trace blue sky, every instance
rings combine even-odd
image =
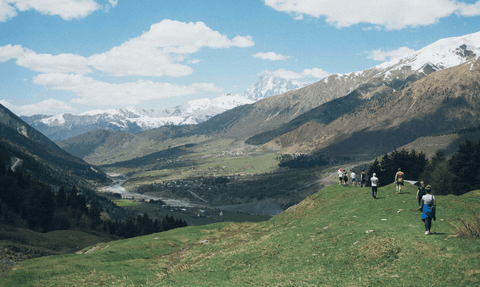
[[[255,83],[262,72],[269,71],[299,82],[314,82],[330,74],[360,71],[422,48],[442,38],[466,35],[480,30],[480,1],[428,0],[205,0],[0,0],[0,102],[18,115],[46,114],[54,115],[66,112],[76,114],[91,110],[118,108],[134,105],[151,109],[162,109],[178,105],[192,99],[213,98],[225,93],[243,94],[248,87]]]

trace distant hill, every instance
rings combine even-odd
[[[75,175],[90,180],[100,182],[107,182],[107,175],[101,170],[70,154],[56,145],[56,144],[30,126],[21,119],[6,108],[0,104],[0,136],[4,144],[11,147],[12,155],[23,159],[21,154],[33,158],[39,158],[45,164],[53,165],[48,169],[62,169]],[[33,167],[24,167],[30,169],[34,172]],[[3,162],[4,165],[9,165],[9,162]],[[39,174],[46,171],[38,170]]]

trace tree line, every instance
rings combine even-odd
[[[174,228],[188,226],[184,220],[166,216],[162,221],[150,219],[147,214],[139,215],[135,218],[130,217],[125,220],[112,220],[102,207],[102,203],[97,197],[87,196],[74,186],[67,190],[62,186],[55,193],[51,185],[45,183],[20,170],[14,171],[1,164],[0,169],[0,223],[18,227],[27,228],[39,232],[74,229],[89,232],[103,232],[110,235],[127,238],[169,230]]]
[[[375,172],[380,181],[380,186],[384,186],[393,182],[395,174],[399,167],[406,175],[407,180],[424,181],[425,185],[431,185],[433,194],[443,195],[448,194],[461,195],[472,190],[480,189],[480,141],[467,141],[459,146],[458,151],[448,160],[444,152],[438,151],[429,161],[423,152],[418,153],[414,150],[408,152],[404,150],[399,151],[395,151],[389,154],[385,154],[381,159],[376,159],[369,169],[367,174],[369,179]]]

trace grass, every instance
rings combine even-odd
[[[121,207],[132,206],[136,206],[140,205],[140,203],[132,200],[126,199],[123,199],[119,200],[112,200],[116,205]]]
[[[183,179],[218,176],[230,176],[235,174],[250,175],[271,172],[278,168],[278,160],[274,159],[279,155],[275,153],[258,154],[254,156],[243,156],[239,157],[223,156],[217,156],[217,154],[202,154],[200,157],[197,153],[193,153],[186,156],[184,160],[190,162],[184,166],[171,168],[154,169],[135,172],[124,185],[125,189],[132,190],[139,186],[153,183]]]
[[[22,261],[43,256],[56,255],[75,252],[93,244],[110,240],[103,235],[99,234],[99,236],[75,230],[55,231],[44,233],[35,232],[31,230],[22,228],[15,228],[0,224],[0,275]]]
[[[186,221],[189,226],[194,226],[205,225],[214,223],[227,221],[232,222],[256,222],[265,221],[271,218],[271,216],[265,215],[252,215],[247,213],[223,211],[219,209],[202,207],[188,208],[184,212],[183,208],[171,207],[164,207],[158,204],[143,202],[135,202],[134,204],[132,200],[125,199],[121,201],[131,201],[132,203],[125,202],[125,205],[120,205],[126,210],[136,214],[142,214],[147,213],[150,219],[154,220],[157,219],[161,221],[167,216],[172,216],[176,219],[182,219]],[[99,195],[111,200],[116,202],[115,197],[100,193]],[[220,211],[223,214],[220,216]]]
[[[453,224],[460,218],[468,222],[476,216],[472,213],[480,200],[480,191],[473,191],[460,197],[450,196],[437,196],[437,220],[433,224],[434,234],[426,236],[415,197],[416,187],[407,184],[401,195],[395,195],[393,184],[379,189],[378,200],[372,200],[370,188],[334,185],[324,189],[266,222],[256,223],[218,223],[205,226],[188,227],[131,239],[99,244],[95,252],[46,257],[25,261],[0,278],[0,286],[220,286],[361,286],[384,285],[415,286],[478,286],[480,274],[480,241],[457,236],[459,231]]]

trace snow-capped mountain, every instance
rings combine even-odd
[[[257,101],[267,97],[275,95],[284,93],[291,90],[297,89],[305,85],[298,84],[286,79],[268,72],[263,72],[257,82],[248,88],[245,93],[244,96],[252,100]]]
[[[367,99],[377,94],[383,94],[390,93],[402,88],[406,85],[430,74],[436,71],[452,67],[463,63],[479,55],[480,55],[480,32],[467,35],[442,39],[427,46],[419,50],[406,55],[400,58],[386,62],[365,70],[348,73],[338,74],[333,74],[310,85],[304,88],[306,92],[306,99],[299,95],[303,93],[297,93],[298,109],[296,116],[313,108],[331,100],[345,96],[355,90],[360,93]],[[297,104],[289,101],[287,105],[292,105]]]
[[[216,98],[192,100],[182,105],[167,109],[161,110],[148,110],[133,106],[119,109],[99,110],[89,111],[78,115],[74,115],[67,113],[54,116],[44,116],[36,115],[29,117],[23,116],[22,119],[35,128],[54,141],[58,141],[87,132],[98,129],[105,129],[113,131],[142,132],[141,131],[159,127],[166,125],[177,125],[198,124],[218,114],[241,105],[254,103],[254,101],[243,96],[232,94],[224,94]]]
[[[351,79],[356,83],[355,87],[350,88],[351,91],[371,79],[387,81],[391,81],[397,79],[402,80],[413,74],[427,75],[435,71],[444,69],[459,65],[479,55],[480,55],[480,32],[462,36],[442,39],[419,50],[406,55],[398,59],[394,59],[363,71],[341,74],[334,74],[321,80],[326,83],[331,80],[336,78]]]
[[[98,129],[104,129],[115,131],[138,132],[167,125],[184,125],[201,123],[216,115],[241,105],[250,104],[269,96],[278,94],[301,87],[288,80],[265,72],[257,82],[248,89],[245,95],[225,94],[213,99],[202,99],[192,100],[176,107],[161,110],[145,109],[134,106],[119,109],[99,110],[93,110],[77,115],[67,113],[54,116],[34,115],[29,117],[24,116],[21,118],[54,141],[58,141],[87,132]]]
[[[360,99],[365,99],[380,97],[402,89],[414,82],[427,76],[439,70],[463,63],[480,54],[480,33],[476,33],[459,37],[440,40],[420,50],[398,59],[387,62],[362,71],[340,74],[333,74],[314,83],[298,89],[263,99],[253,104],[251,109],[244,111],[244,115],[238,116],[235,123],[229,122],[229,134],[236,135],[242,133],[249,139],[246,143],[253,144],[261,144],[271,140],[284,131],[292,129],[291,125],[284,129],[282,125],[292,122],[298,125],[302,124],[296,119],[305,113],[305,119],[314,114],[306,114],[313,109],[333,100],[341,98],[355,92],[354,96]],[[336,118],[339,111],[344,110],[344,104],[341,109],[333,107],[324,113],[330,116],[325,118],[327,122]],[[363,102],[357,101],[358,105]]]
[[[36,115],[31,117],[21,117],[28,123],[51,139],[57,141],[97,129],[137,132],[165,125],[174,125],[195,124],[205,121],[214,116],[241,105],[255,103],[254,108],[239,125],[244,132],[247,125],[251,135],[273,129],[316,107],[334,99],[343,97],[355,90],[367,98],[380,94],[391,93],[411,83],[436,71],[458,65],[480,55],[480,32],[463,36],[443,39],[401,58],[389,61],[363,71],[341,74],[333,74],[308,86],[302,87],[286,79],[267,73],[262,74],[259,80],[247,90],[243,96],[226,94],[214,99],[193,100],[177,107],[163,110],[146,110],[135,107],[130,107],[116,110],[98,111],[92,111],[80,115],[64,114],[52,117]]]

